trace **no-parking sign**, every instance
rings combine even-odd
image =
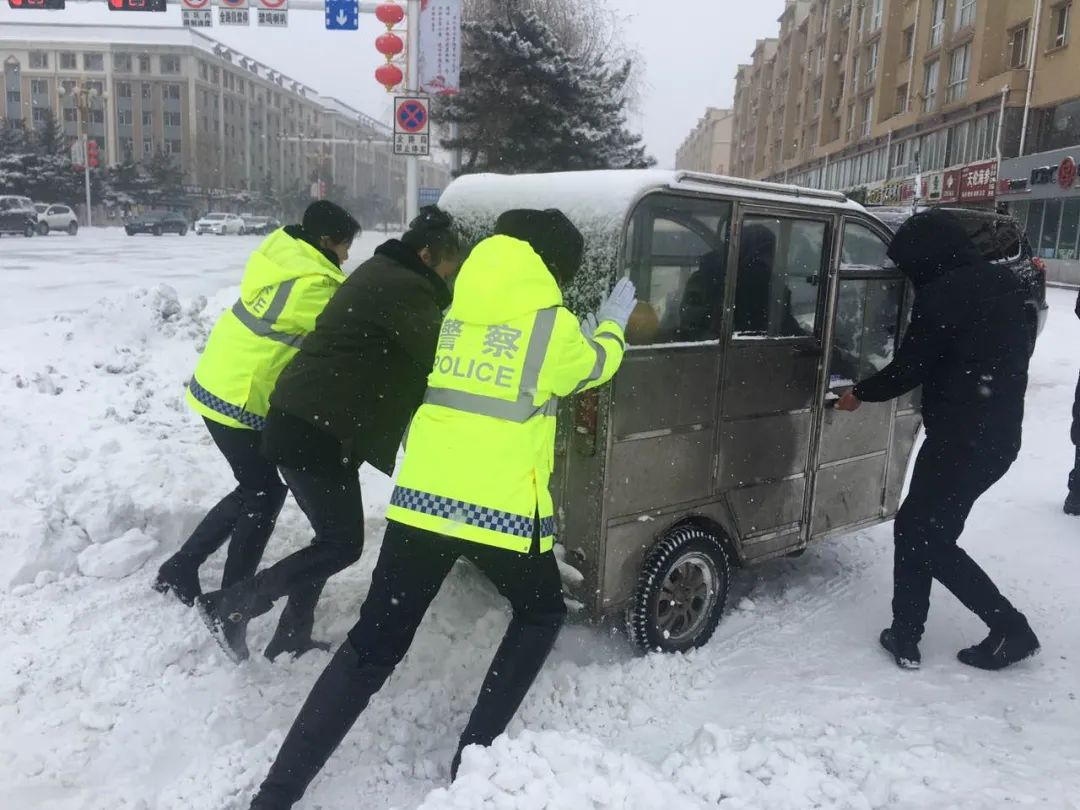
[[[204,28],[208,28],[212,27],[212,11],[210,5],[210,0],[182,0],[181,6],[182,16],[182,23],[185,27]]]
[[[288,0],[256,0],[257,22],[258,26],[284,27],[288,26]]]
[[[430,152],[429,136],[430,130],[430,114],[429,101],[426,97],[405,96],[395,97],[394,110],[394,155],[428,156]]]
[[[240,25],[245,26],[249,25],[249,5],[248,0],[219,0],[219,23],[222,25]]]

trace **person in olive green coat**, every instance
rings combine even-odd
[[[261,435],[276,379],[296,354],[319,315],[346,278],[341,267],[361,226],[346,210],[328,201],[318,201],[307,208],[301,225],[291,225],[273,232],[250,257],[242,279],[239,299],[217,320],[187,389],[187,401],[201,415],[214,442],[230,466],[238,486],[209,511],[182,547],[161,566],[153,588],[173,595],[189,606],[201,593],[198,568],[231,537],[221,585],[227,587],[254,574],[288,492],[274,465],[260,453]]]

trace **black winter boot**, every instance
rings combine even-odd
[[[998,670],[1032,657],[1040,651],[1040,642],[1026,621],[1020,627],[1007,631],[991,631],[987,638],[978,644],[959,651],[957,657],[963,664],[986,670]]]
[[[248,621],[269,609],[273,604],[260,604],[270,600],[260,600],[254,587],[250,581],[234,587],[209,593],[196,599],[196,607],[200,616],[223,651],[233,662],[238,664],[250,657],[246,642],[246,629]]]
[[[921,654],[916,642],[903,639],[890,627],[882,631],[879,639],[881,646],[893,656],[898,668],[909,670],[918,670],[921,666]]]
[[[162,564],[152,587],[156,591],[163,594],[172,594],[184,604],[190,607],[194,604],[195,599],[202,594],[199,578],[198,564],[192,559],[176,553]]]
[[[328,651],[332,648],[329,643],[312,639],[315,609],[325,584],[324,580],[302,586],[291,593],[283,610],[274,636],[264,652],[265,657],[272,661],[284,652],[294,658],[298,658],[313,649]]]
[[[1076,459],[1074,464],[1074,468],[1070,473],[1068,479],[1068,487],[1069,491],[1064,503],[1064,511],[1067,515],[1076,516],[1080,515],[1080,447],[1078,447],[1076,453]]]

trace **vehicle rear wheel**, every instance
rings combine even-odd
[[[669,530],[649,551],[642,566],[637,587],[627,613],[627,625],[630,638],[639,651],[681,652],[704,645],[712,636],[723,612],[730,582],[730,572],[727,554],[719,536],[698,526],[686,524]]]
[[[42,236],[47,236],[49,232],[49,224],[43,221],[38,223],[37,230],[38,234]]]
[[[180,236],[185,236],[187,233],[187,226],[183,226],[179,229],[178,234]]]
[[[125,228],[125,230],[128,236],[135,236],[135,232],[132,228],[128,227],[130,228]]]
[[[156,224],[152,229],[152,234],[155,236],[162,236],[162,228]]]
[[[36,232],[36,226],[32,223],[27,223],[24,228],[23,232],[25,237],[29,238],[34,236]]]
[[[68,235],[73,236],[77,235],[79,227],[77,222],[74,221],[68,224],[67,231]]]

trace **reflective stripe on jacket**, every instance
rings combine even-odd
[[[268,410],[269,396],[281,372],[295,355],[306,334],[313,330],[316,319],[345,278],[344,273],[319,250],[296,235],[292,227],[272,233],[249,258],[241,284],[240,298],[220,317],[212,330],[188,388],[187,399],[192,408],[209,419],[231,427],[261,429]]]
[[[549,482],[554,463],[555,417],[559,397],[602,384],[611,378],[623,360],[623,331],[613,322],[602,323],[591,337],[583,334],[575,317],[562,306],[562,294],[543,262],[526,242],[499,235],[479,243],[463,266],[455,286],[453,305],[444,320],[425,399],[409,427],[405,456],[386,516],[391,520],[446,535],[526,553],[531,549],[534,521],[540,520],[540,551],[551,550],[555,528]]]

